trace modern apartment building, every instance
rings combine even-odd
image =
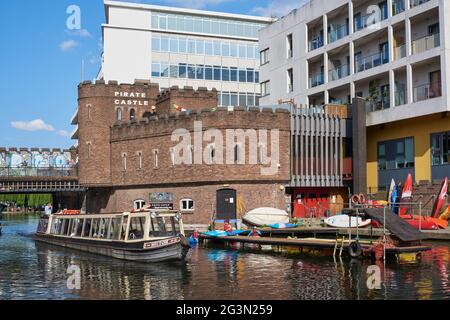
[[[132,83],[136,80],[150,80],[164,89],[174,86],[190,86],[194,88],[205,87],[210,90],[214,88],[219,92],[218,98],[220,106],[259,105],[260,90],[259,79],[259,62],[258,31],[274,20],[268,18],[177,8],[104,0],[106,23],[102,25],[104,50],[102,67],[97,79],[118,81],[120,83]]]
[[[444,19],[450,17],[450,0],[312,0],[259,32],[261,65],[260,76],[262,94],[261,104],[275,104],[279,99],[293,99],[297,105],[319,106],[331,104],[348,104],[356,97],[361,97],[366,101],[367,153],[367,186],[370,192],[385,188],[393,177],[397,182],[404,181],[408,173],[412,173],[416,181],[441,179],[450,174],[450,40],[450,23]]]

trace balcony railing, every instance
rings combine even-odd
[[[393,10],[392,9],[393,15],[396,15],[404,11],[405,11],[405,0],[394,0],[392,4]]]
[[[431,0],[410,0],[410,6],[411,8],[416,7],[425,3],[429,2]]]
[[[390,97],[391,96],[387,95],[386,96],[378,98],[375,100],[370,100],[366,101],[366,107],[368,112],[372,112],[377,111],[388,109],[390,108]]]
[[[436,33],[413,41],[412,45],[412,49],[414,55],[415,54],[427,51],[440,46],[440,33]]]
[[[414,102],[417,102],[431,99],[442,96],[441,84],[440,82],[436,82],[434,83],[430,83],[415,87],[413,90],[413,96]]]
[[[403,58],[406,57],[406,44],[404,44],[394,48],[394,56],[395,60],[398,60]]]
[[[324,74],[322,73],[320,74],[312,75],[309,80],[310,84],[310,88],[311,88],[324,84]]]
[[[349,33],[348,26],[346,25],[341,25],[331,30],[328,35],[328,43],[332,43],[348,35]]]
[[[332,81],[333,81],[349,76],[350,72],[350,70],[349,65],[343,65],[329,71],[329,80]]]
[[[309,44],[309,51],[312,51],[323,46],[324,44],[324,39],[322,35],[311,40]]]
[[[406,88],[398,88],[395,92],[395,106],[399,106],[407,104]]]
[[[377,13],[369,14],[364,16],[358,17],[354,19],[354,30],[355,32],[366,28],[369,26],[373,25],[388,18],[386,12],[385,14],[385,10],[381,9],[379,18],[376,14]]]
[[[356,59],[355,62],[355,70],[356,72],[360,72],[371,69],[378,66],[385,64],[389,62],[389,56],[387,53],[379,52],[379,53],[363,58]]]

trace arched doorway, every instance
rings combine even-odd
[[[217,191],[216,202],[216,220],[232,220],[237,219],[237,194],[236,190],[232,189],[222,189]]]

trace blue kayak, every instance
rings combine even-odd
[[[276,224],[268,225],[273,229],[280,229],[295,228],[299,226],[298,224],[282,223],[276,223]]]
[[[247,231],[243,230],[234,230],[230,232],[228,232],[217,230],[213,230],[215,231],[210,231],[203,233],[204,235],[213,237],[230,236],[234,236],[239,235]]]

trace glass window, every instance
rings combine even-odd
[[[247,95],[244,93],[240,93],[239,96],[239,106],[246,106],[247,104]]]
[[[193,199],[182,199],[180,203],[180,205],[181,211],[190,212],[194,211],[195,208],[194,201]]]
[[[160,64],[158,63],[152,63],[152,77],[159,77],[161,72],[160,68]]]
[[[177,21],[176,16],[170,15],[168,18],[168,29],[173,30],[177,30]]]
[[[187,40],[184,38],[179,38],[179,52],[182,53],[186,53],[187,51]]]
[[[169,65],[166,63],[161,63],[161,77],[165,77],[165,78],[169,77]]]
[[[231,81],[236,82],[238,81],[238,69],[234,67],[231,67],[230,72],[230,79]]]
[[[171,65],[170,68],[170,77],[173,78],[178,78],[178,65]]]
[[[167,29],[167,17],[163,16],[160,16],[159,21],[159,28],[165,30]]]
[[[184,31],[186,27],[185,20],[186,19],[182,16],[177,16],[176,21],[177,19],[177,28],[175,28],[179,31]]]
[[[201,33],[203,32],[203,24],[202,19],[195,19],[194,17],[194,32]]]
[[[221,79],[221,67],[219,66],[214,66],[214,80],[221,81],[222,77]]]
[[[195,31],[194,30],[194,22],[192,17],[186,17],[185,20],[185,27],[186,31],[191,32]]]
[[[190,79],[194,79],[196,78],[196,74],[195,65],[188,65],[188,78]]]
[[[197,65],[196,70],[196,79],[198,79],[203,80],[204,78],[204,66],[202,65]]]
[[[152,29],[153,28],[159,28],[159,17],[156,15],[152,15],[151,20]]]
[[[152,50],[158,52],[161,50],[161,42],[159,37],[152,37]]]
[[[130,240],[139,240],[144,238],[145,217],[134,217],[136,218],[131,218],[130,223],[128,238]]]
[[[203,55],[204,53],[204,41],[202,40],[197,40],[196,43],[196,53],[200,55]]]
[[[196,41],[191,39],[188,39],[187,45],[188,47],[188,53],[192,54],[196,54]]]
[[[403,140],[401,141],[397,141],[396,144],[396,156],[395,158],[396,168],[405,168],[405,141]]]
[[[176,38],[171,38],[170,41],[170,52],[174,53],[178,53],[179,52],[178,45],[178,39]]]
[[[230,47],[229,43],[222,43],[222,55],[226,57],[230,56]]]
[[[254,106],[259,104],[257,103],[255,103],[255,98],[254,94],[250,93],[247,96],[247,105],[250,106]]]
[[[237,44],[233,43],[231,43],[230,46],[230,56],[233,57],[238,57],[238,49]]]
[[[146,203],[145,204],[145,200],[139,199],[140,200],[135,200],[133,206],[134,210],[139,210],[143,209]]]
[[[247,82],[252,83],[253,83],[255,79],[254,78],[254,70],[252,69],[247,69]]]
[[[179,64],[179,78],[186,78],[187,74],[187,65],[185,64]]]
[[[387,169],[386,152],[386,146],[384,143],[380,143],[378,146],[378,170],[385,170]]]
[[[407,168],[413,168],[414,166],[414,142],[413,138],[407,138],[405,142],[405,164]]]
[[[259,83],[259,72],[257,71],[255,71],[255,77],[254,81],[255,83]]]
[[[239,72],[239,82],[243,82],[243,83],[247,82],[247,78],[246,80],[247,75],[246,70],[240,69]]]
[[[161,52],[168,52],[169,50],[169,39],[166,37],[162,37],[161,40]]]
[[[210,41],[206,41],[205,44],[205,54],[211,56],[213,55],[213,43]]]
[[[268,81],[261,83],[261,94],[262,96],[266,96],[270,94],[270,82]]]
[[[220,24],[218,20],[211,20],[211,30],[213,34],[220,34]]]
[[[245,59],[243,58],[247,58],[247,46],[245,45],[239,45],[239,57]]]
[[[224,35],[228,34],[228,23],[226,22],[221,21],[220,24],[220,34]]]
[[[247,45],[247,54],[249,59],[256,59],[254,48],[255,47],[251,45]]]
[[[230,106],[230,94],[226,92],[222,92],[222,105],[225,106]]]
[[[269,49],[267,49],[260,52],[260,64],[263,65],[269,62]]]
[[[217,56],[221,56],[221,42],[215,41],[214,41],[213,46],[214,44],[214,55]]]
[[[205,66],[205,80],[213,80],[213,71],[212,66]]]
[[[226,67],[222,67],[222,81],[230,81],[230,69]]]
[[[445,133],[432,134],[431,139],[431,147],[432,165],[446,165],[450,164],[450,131]]]
[[[92,220],[93,219],[86,219],[85,223],[84,224],[84,230],[82,236],[83,237],[89,237],[90,235]]]
[[[230,95],[230,102],[231,106],[238,106],[238,94],[236,92],[232,92]]]
[[[211,28],[212,28],[211,24],[211,20],[209,19],[204,19],[203,22],[203,32],[206,33],[210,34],[211,32]]]

